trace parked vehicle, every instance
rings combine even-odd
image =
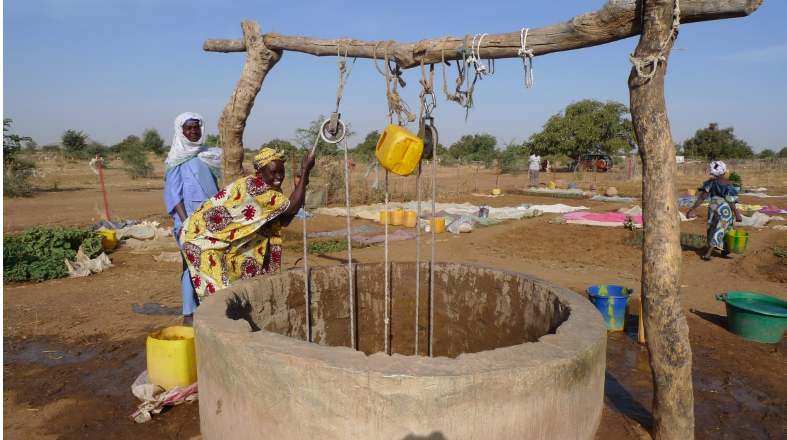
[[[569,164],[569,170],[574,171],[578,169],[583,170],[592,171],[595,167],[597,171],[607,172],[613,168],[613,161],[610,155],[602,154],[587,154],[582,156],[580,160],[575,160]]]

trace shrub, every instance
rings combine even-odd
[[[20,235],[3,237],[3,282],[23,281],[34,280],[39,282],[49,279],[62,278],[68,275],[68,270],[64,263],[64,259],[74,259],[81,245],[86,255],[92,258],[98,255],[102,249],[100,236],[94,231],[88,229],[56,227],[52,228],[36,227]]]

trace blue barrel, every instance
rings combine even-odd
[[[600,312],[604,318],[609,331],[623,331],[628,314],[628,309],[631,295],[635,292],[633,288],[617,285],[599,285],[586,288],[586,292],[590,300]]]

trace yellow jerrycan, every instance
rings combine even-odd
[[[424,145],[422,140],[416,135],[406,129],[406,128],[393,124],[386,127],[379,139],[376,148],[376,156],[381,165],[386,169],[396,174],[403,176],[407,176],[413,173],[417,167],[423,154]]]

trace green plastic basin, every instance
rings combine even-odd
[[[729,330],[735,334],[756,342],[779,343],[787,329],[787,301],[767,295],[748,292],[736,292],[721,293],[716,295],[717,300],[725,302],[726,307]]]

